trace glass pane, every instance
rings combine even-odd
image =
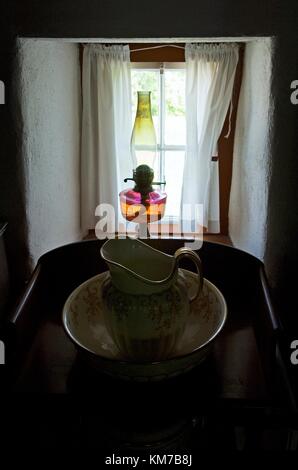
[[[185,110],[185,69],[179,69],[177,70],[165,70],[165,141],[166,145],[186,145],[186,133]]]
[[[151,91],[151,110],[156,134],[157,142],[159,143],[159,80],[159,70],[132,69],[131,72],[132,94],[132,123],[134,123],[136,114],[137,104],[137,91]]]
[[[166,183],[165,190],[167,194],[167,202],[166,207],[165,216],[169,216],[180,217],[180,209],[181,197],[183,174],[185,155],[185,151],[165,151],[165,175]]]

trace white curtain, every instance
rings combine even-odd
[[[132,176],[133,165],[130,150],[131,122],[131,98],[130,59],[129,46],[116,45],[107,47],[102,45],[88,45],[84,47],[83,60],[82,91],[83,104],[82,127],[81,160],[81,223],[83,230],[94,229],[96,223],[95,210],[98,204],[103,203],[114,205],[116,216],[116,224],[118,223],[119,203],[119,192],[127,186],[123,182],[123,178]]]
[[[203,219],[198,223],[208,228],[209,232],[218,233],[220,229],[219,218],[219,190],[218,163],[211,160],[213,156],[217,156],[217,142],[221,133],[227,112],[231,102],[233,86],[238,57],[238,46],[234,44],[187,44],[185,49],[186,71],[186,156],[183,180],[182,199],[182,204],[189,204],[193,209],[198,204],[203,204]]]

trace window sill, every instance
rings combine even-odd
[[[217,234],[213,234],[204,232],[202,235],[202,232],[199,236],[203,238],[203,241],[209,241],[217,243],[221,243],[225,245],[232,246],[234,245],[228,235]],[[194,237],[193,233],[189,234],[185,233],[185,234],[179,236],[173,232],[166,235],[164,234],[153,234],[150,238],[156,239],[154,238],[169,239],[173,238],[177,239],[179,238],[182,239],[187,239],[191,241]],[[89,232],[82,240],[96,239],[95,230],[89,230]],[[121,237],[121,233],[116,233],[116,239],[120,235]],[[133,235],[131,232],[129,235]]]

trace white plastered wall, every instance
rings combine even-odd
[[[33,267],[42,254],[60,245],[77,240],[81,237],[80,222],[80,108],[80,79],[79,52],[77,44],[31,39],[18,39],[18,65],[16,75],[21,126],[20,127],[22,147],[20,152],[23,160],[24,172],[29,251]]]
[[[232,182],[230,198],[229,215],[229,233],[234,246],[250,253],[262,260],[264,256],[266,237],[267,207],[270,170],[269,158],[271,153],[269,148],[272,117],[272,102],[270,94],[271,85],[272,39],[266,38],[247,43],[245,53],[242,82],[238,106],[234,146]]]

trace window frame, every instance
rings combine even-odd
[[[169,145],[165,143],[165,85],[164,70],[169,70],[186,69],[185,62],[131,62],[130,66],[131,70],[140,69],[144,71],[154,71],[159,72],[159,142],[157,145],[157,151],[160,157],[159,162],[160,181],[166,181],[165,174],[165,151],[182,151],[186,152],[186,145]],[[175,222],[180,218],[177,216],[169,215],[164,217],[161,222],[168,223]]]

